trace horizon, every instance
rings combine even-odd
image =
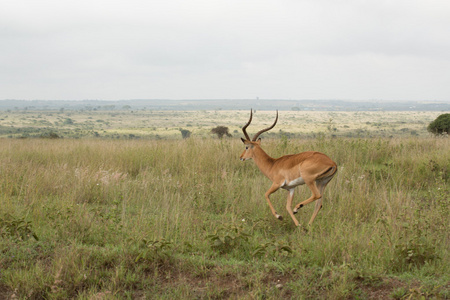
[[[450,101],[429,101],[425,100],[421,101],[388,101],[378,100],[366,101],[336,100],[286,100],[280,99],[276,100],[266,99],[195,99],[191,100],[187,99],[182,100],[176,99],[140,99],[118,100],[85,100],[0,100],[0,111],[23,109],[36,110],[55,110],[63,108],[71,110],[129,110],[144,110],[148,109],[153,110],[181,110],[246,110],[251,108],[257,110],[276,110],[287,111],[294,110],[299,111],[303,110],[308,111],[384,111],[450,111]]]
[[[423,102],[450,103],[450,99],[446,100],[438,100],[426,99],[420,100],[401,99],[397,100],[375,99],[341,99],[337,98],[319,99],[306,99],[308,98],[300,99],[268,98],[197,98],[139,98],[117,99],[18,99],[13,98],[9,99],[0,99],[0,101],[49,101],[47,102],[56,101],[76,102],[85,101],[103,101],[107,102],[134,101],[244,101],[242,100],[249,101],[301,101],[299,102],[308,101],[318,102],[323,101],[348,102],[397,102]]]

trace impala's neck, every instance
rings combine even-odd
[[[255,163],[260,170],[264,175],[270,179],[272,177],[270,176],[271,172],[270,171],[272,167],[275,160],[275,159],[271,157],[260,147],[255,147],[253,150],[253,159]]]

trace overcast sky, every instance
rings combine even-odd
[[[108,0],[1,0],[0,5],[0,99],[28,99],[68,100],[97,99],[110,100],[133,99],[274,99],[409,100],[450,100],[450,0],[304,0],[128,0],[124,1]]]

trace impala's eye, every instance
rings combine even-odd
[[[249,148],[249,146],[246,146],[245,149],[248,150]]]

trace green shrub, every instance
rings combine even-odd
[[[432,122],[428,125],[427,130],[435,135],[444,134],[444,133],[449,134],[450,130],[450,113],[446,113],[439,116]]]
[[[4,214],[4,215],[0,217],[0,237],[8,237],[18,241],[23,241],[32,238],[39,240],[36,234],[33,229],[31,221],[26,220],[25,217],[16,217],[12,215],[8,214]]]
[[[228,253],[242,245],[244,243],[248,242],[248,240],[251,235],[245,231],[242,225],[238,224],[231,223],[221,225],[211,234],[207,235],[207,239],[210,241],[210,245],[212,249],[217,251],[222,254]]]

